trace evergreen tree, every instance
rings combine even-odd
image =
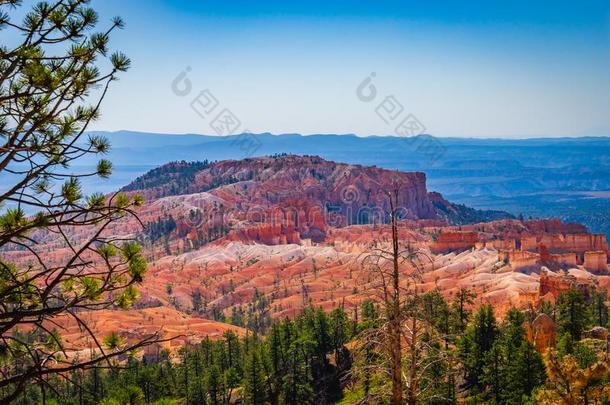
[[[485,360],[483,381],[487,388],[487,397],[492,404],[502,404],[506,393],[506,383],[507,373],[506,369],[507,365],[507,352],[505,347],[497,340],[489,351],[485,355]]]
[[[434,290],[427,293],[422,296],[422,304],[423,318],[429,325],[434,327],[437,332],[441,335],[446,349],[448,349],[450,340],[451,328],[451,310],[447,302],[439,290]]]
[[[575,289],[571,289],[560,294],[557,300],[557,321],[560,334],[568,333],[576,340],[580,340],[584,331],[590,324],[590,313],[582,291]]]
[[[349,341],[352,328],[351,328],[349,319],[344,311],[340,309],[334,309],[330,315],[330,333],[331,347],[334,353],[335,364],[339,365],[341,361],[341,355],[343,347]]]
[[[483,369],[485,362],[485,357],[488,351],[492,348],[497,337],[498,332],[493,309],[490,304],[484,304],[479,309],[475,316],[472,324],[468,326],[459,342],[459,352],[465,371],[465,379],[467,387],[473,389],[475,393],[482,393],[484,388]]]
[[[609,309],[606,303],[608,300],[608,295],[607,290],[603,290],[599,291],[594,291],[591,298],[590,310],[591,310],[593,321],[597,326],[608,327],[608,313]]]
[[[540,305],[539,312],[548,315],[555,323],[556,321],[556,311],[555,304],[554,306],[551,302],[544,300],[540,303]]]
[[[297,341],[292,346],[289,354],[286,372],[283,378],[282,393],[282,401],[286,404],[308,404],[313,403],[314,399],[312,384],[312,377],[306,364],[306,349],[302,341]]]
[[[374,301],[368,299],[363,301],[361,305],[362,321],[360,328],[361,330],[376,327],[379,320],[379,312],[377,307]]]
[[[4,254],[0,262],[0,336],[2,343],[2,373],[0,377],[0,403],[8,403],[20,397],[35,384],[42,386],[54,374],[70,375],[71,371],[92,368],[156,340],[155,336],[108,350],[98,347],[101,356],[76,362],[66,359],[60,332],[52,327],[66,317],[84,326],[82,315],[88,311],[115,306],[126,308],[138,298],[137,286],[145,275],[146,263],[137,243],[104,233],[117,218],[135,215],[135,210],[143,201],[141,197],[118,193],[109,197],[96,192],[88,196],[83,193],[80,180],[84,177],[108,178],[112,171],[112,163],[100,157],[109,151],[110,143],[101,135],[86,135],[87,127],[100,116],[100,108],[110,86],[130,65],[130,59],[120,52],[110,52],[109,41],[112,34],[125,25],[118,16],[106,27],[98,29],[99,16],[86,0],[28,2],[0,0],[0,30],[4,39],[0,45],[0,176],[2,183],[0,194],[0,251],[12,250],[17,246],[28,254],[23,265],[10,262]],[[39,243],[41,237],[53,238],[53,246],[69,246],[61,256],[49,255],[48,244]],[[99,159],[94,168],[87,171],[73,169],[74,165],[83,162],[82,158]],[[75,244],[74,229],[83,237]],[[90,336],[92,342],[102,342],[101,336]],[[26,339],[16,339],[20,330]],[[46,396],[51,391],[46,388],[40,394]]]
[[[220,370],[218,366],[214,364],[209,367],[207,371],[206,378],[206,388],[209,398],[208,404],[213,405],[221,405],[222,396],[222,390],[223,390]]]
[[[506,315],[505,320],[502,326],[503,343],[508,353],[513,353],[518,350],[525,338],[525,331],[523,327],[525,320],[525,316],[523,312],[513,308],[511,308]]]
[[[260,354],[256,348],[250,352],[245,366],[244,379],[244,403],[248,405],[262,405],[266,403],[265,377]]]
[[[460,288],[456,294],[451,305],[453,323],[453,327],[456,333],[460,334],[464,332],[468,324],[471,313],[469,308],[474,302],[475,294],[466,288]]]
[[[571,334],[566,332],[561,337],[557,345],[557,355],[560,360],[567,355],[571,355],[576,361],[581,368],[586,369],[595,363],[597,359],[596,352],[584,343],[580,341],[575,341]]]
[[[507,371],[505,397],[508,403],[513,404],[522,404],[525,398],[530,396],[535,388],[542,386],[546,379],[545,366],[542,357],[531,343],[524,339],[518,349],[510,354]]]
[[[607,404],[610,392],[610,385],[608,381],[610,370],[607,361],[598,361],[584,369],[579,366],[577,360],[571,355],[566,355],[560,358],[555,351],[549,350],[545,355],[545,363],[549,380],[545,387],[536,394],[536,403],[542,405],[569,404]]]

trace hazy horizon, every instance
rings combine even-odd
[[[360,138],[375,137],[401,137],[401,135],[389,133],[385,134],[379,133],[364,134],[350,133],[332,133],[328,132],[310,133],[288,132],[275,133],[267,131],[255,132],[240,132],[232,134],[223,134],[188,132],[169,132],[143,131],[128,129],[107,130],[102,128],[97,129],[91,129],[86,132],[118,133],[123,132],[137,133],[148,135],[189,136],[223,137],[243,135],[244,134],[280,136],[290,135],[305,136],[322,136],[326,135],[331,136],[355,136]],[[441,139],[474,139],[483,140],[487,139],[492,140],[513,140],[558,139],[601,138],[610,138],[610,133],[606,134],[560,135],[543,135],[529,136],[516,134],[512,136],[481,136],[453,135],[433,134],[425,132],[419,135],[430,136]]]

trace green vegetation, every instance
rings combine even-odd
[[[149,240],[153,243],[164,237],[168,237],[170,233],[176,230],[176,223],[172,216],[168,215],[168,216],[163,218],[159,217],[156,221],[146,223],[144,227],[144,231]]]
[[[199,162],[185,162],[187,161],[172,162],[156,168],[137,178],[127,186],[123,187],[122,191],[132,191],[145,190],[155,188],[162,188],[163,192],[156,197],[180,193],[178,192],[192,185],[196,173],[204,169],[209,166],[210,162],[206,160]]]
[[[213,341],[207,338],[197,345],[180,349],[177,362],[171,361],[167,352],[151,350],[140,361],[130,356],[127,360],[124,368],[119,367],[106,371],[95,369],[87,372],[75,371],[66,379],[55,378],[48,383],[53,387],[46,394],[47,400],[63,404],[159,404],[163,403],[200,404],[226,404],[232,399],[240,398],[248,404],[283,403],[290,404],[331,403],[340,399],[342,394],[341,379],[349,367],[349,353],[344,346],[353,336],[351,332],[355,329],[341,308],[327,314],[320,309],[307,309],[294,320],[287,319],[272,323],[265,338],[253,332],[240,338],[233,332],[225,332],[220,340]],[[42,397],[41,387],[31,385],[16,404],[38,404]]]
[[[384,371],[389,360],[380,344],[370,339],[374,331],[384,327],[382,305],[366,300],[357,311],[359,322],[353,321],[341,307],[328,312],[308,307],[294,319],[270,321],[263,334],[254,330],[240,336],[230,330],[217,340],[206,338],[198,344],[181,348],[173,359],[162,349],[147,350],[144,355],[129,355],[122,366],[107,370],[96,368],[87,371],[73,370],[66,379],[55,377],[48,380],[47,401],[65,404],[226,404],[230,403],[263,404],[391,403],[391,382]],[[589,339],[575,340],[567,330],[559,340],[556,349],[549,352],[545,359],[527,339],[525,329],[529,314],[515,309],[510,310],[502,321],[496,319],[492,306],[480,305],[473,314],[462,304],[472,293],[463,289],[448,303],[437,290],[419,295],[402,309],[406,326],[413,325],[418,329],[417,361],[413,362],[410,340],[404,343],[402,366],[405,403],[450,404],[462,403],[510,404],[557,403],[557,398],[571,395],[578,399],[568,403],[599,403],[610,390],[610,371],[601,354],[604,349]],[[33,384],[15,403],[26,405],[40,403],[43,387]],[[551,307],[558,315],[566,312],[565,301],[583,294],[573,290],[563,293],[560,305]],[[422,324],[409,323],[416,312]],[[117,344],[118,337],[110,336],[106,344]],[[592,311],[594,302],[587,302],[584,311]],[[566,393],[568,382],[577,387]],[[246,323],[256,325],[247,318]]]
[[[120,52],[111,53],[109,47],[110,35],[123,27],[123,21],[118,17],[98,31],[98,14],[83,0],[41,2],[20,13],[21,0],[0,1],[0,29],[4,39],[13,37],[12,43],[0,45],[0,221],[0,403],[29,401],[29,392],[34,384],[39,388],[42,403],[47,403],[47,394],[76,374],[92,369],[92,375],[99,375],[99,363],[109,364],[130,351],[157,340],[155,335],[146,337],[143,341],[126,343],[116,333],[106,337],[95,336],[80,316],[85,312],[105,308],[128,308],[138,297],[137,285],[143,280],[147,265],[137,244],[103,232],[118,218],[136,214],[134,210],[143,202],[141,197],[117,193],[107,196],[100,194],[84,195],[80,181],[83,177],[95,176],[106,179],[112,172],[112,163],[102,157],[90,173],[72,167],[83,157],[99,158],[111,148],[107,139],[97,135],[84,136],[87,126],[100,117],[100,105],[112,83],[130,67],[130,59]],[[58,321],[63,318],[71,318],[91,340],[95,353],[85,358],[68,358],[69,345],[63,341]],[[29,254],[24,260],[5,252],[19,250]],[[9,11],[24,15],[21,22],[11,18]],[[40,246],[51,240],[54,248]]]
[[[433,202],[434,206],[445,215],[448,220],[452,223],[460,225],[467,224],[473,224],[510,218],[514,218],[514,216],[504,211],[496,210],[481,210],[472,208],[462,204],[453,204],[449,207],[441,203]]]
[[[257,175],[253,171],[246,174],[244,178],[239,179],[231,175],[225,177],[215,176],[210,183],[197,183],[195,178],[196,174],[210,166],[211,162],[206,160],[189,162],[183,161],[170,162],[152,170],[137,178],[128,185],[122,188],[121,191],[148,191],[154,199],[170,195],[174,195],[208,191],[223,185],[233,184],[239,181],[248,180],[252,180]]]

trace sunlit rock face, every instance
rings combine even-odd
[[[555,323],[547,314],[541,313],[530,323],[525,322],[524,326],[528,340],[533,343],[536,348],[539,352],[543,352],[555,345],[556,341],[557,328]]]
[[[389,247],[392,234],[387,220],[390,209],[388,193],[396,199],[400,219],[398,233],[401,245],[421,250],[427,258],[421,262],[418,290],[422,292],[437,289],[449,299],[462,287],[476,292],[475,305],[491,303],[500,318],[511,308],[536,308],[542,300],[552,301],[569,288],[581,288],[587,295],[595,288],[607,288],[610,283],[607,261],[608,248],[605,236],[588,233],[584,226],[552,220],[521,221],[513,219],[466,223],[482,213],[452,204],[437,193],[428,193],[424,173],[407,173],[332,162],[313,156],[280,156],[201,164],[172,163],[150,172],[126,187],[125,192],[144,194],[147,203],[138,211],[139,221],[128,216],[109,226],[108,233],[116,237],[134,237],[141,241],[150,264],[136,308],[113,317],[111,310],[98,316],[97,326],[102,332],[125,324],[125,330],[145,332],[154,327],[171,332],[181,332],[182,325],[193,333],[192,339],[223,333],[225,325],[205,320],[227,318],[264,301],[265,311],[272,317],[293,316],[307,306],[318,306],[328,310],[341,306],[356,317],[363,300],[377,297],[378,278],[362,265],[363,259],[375,249]],[[71,252],[49,234],[33,235],[49,252],[49,260],[59,263]],[[554,338],[546,319],[531,324],[531,340],[540,348],[548,347]],[[3,252],[5,259],[27,264],[27,251],[17,249]],[[413,268],[403,264],[400,268],[402,283],[406,286]],[[71,234],[76,243],[89,235],[87,229],[75,229]]]
[[[588,251],[584,253],[584,268],[593,273],[598,274],[608,274],[608,257],[607,252],[603,251]]]

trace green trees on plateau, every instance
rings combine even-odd
[[[83,370],[112,365],[113,358],[157,339],[153,335],[140,342],[127,344],[120,339],[111,339],[104,345],[102,337],[94,336],[81,317],[82,312],[110,307],[128,307],[138,296],[136,286],[144,276],[146,264],[137,244],[108,236],[104,231],[116,218],[134,214],[134,208],[141,203],[141,198],[118,194],[107,196],[96,194],[87,196],[82,193],[79,179],[88,176],[108,177],[113,167],[107,159],[100,159],[90,172],[73,173],[71,164],[87,156],[101,156],[110,149],[107,140],[99,136],[84,136],[84,131],[100,114],[100,106],[110,86],[130,65],[130,61],[123,53],[110,53],[109,40],[112,32],[123,27],[121,18],[115,18],[101,30],[97,30],[98,16],[83,0],[67,0],[38,3],[25,13],[20,13],[21,1],[1,0],[0,5],[0,31],[3,39],[0,45],[0,216],[0,403],[29,400],[26,392],[35,385],[44,404],[55,390],[69,381],[84,381]],[[69,357],[56,324],[58,317],[70,317],[96,345],[95,353],[86,358]],[[6,256],[9,250],[28,252],[27,260],[17,261]],[[38,244],[42,240],[51,241],[61,254],[41,249]],[[99,371],[85,375],[87,379],[94,378],[91,389],[98,389]],[[26,14],[20,22],[11,18],[11,14]]]

